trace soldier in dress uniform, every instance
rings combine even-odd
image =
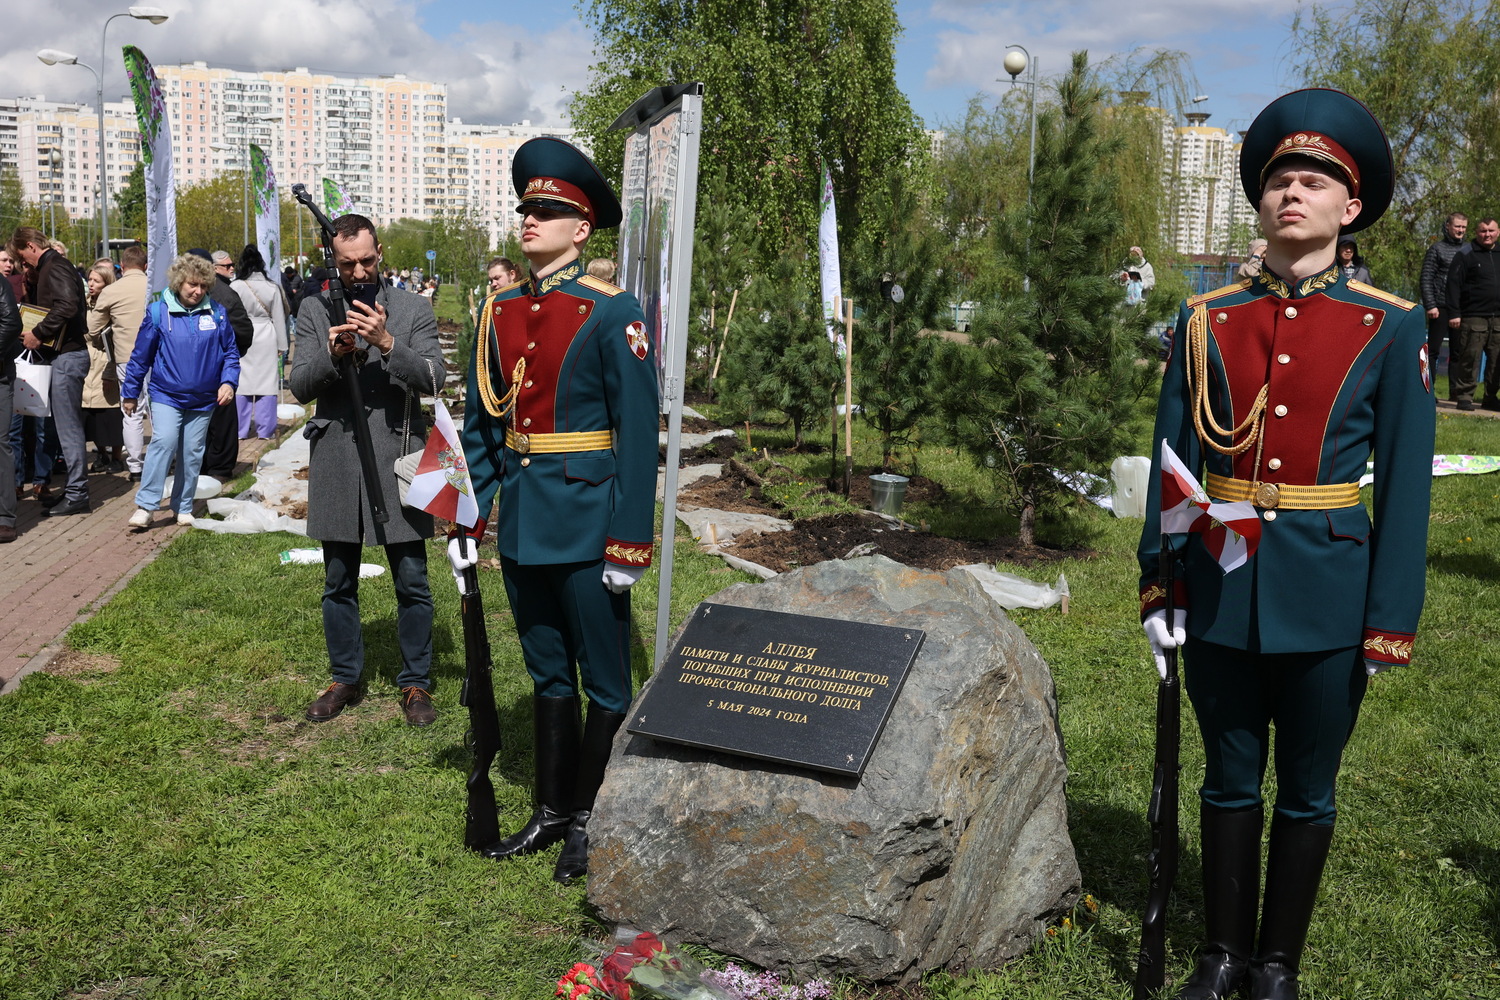
[[[521,145],[513,159],[512,177],[520,202],[522,247],[531,267],[526,278],[490,293],[480,310],[474,355],[469,366],[463,442],[480,512],[487,515],[498,493],[497,535],[504,579],[533,686],[537,808],[524,828],[481,852],[496,859],[532,853],[564,840],[554,877],[565,882],[587,872],[587,824],[612,744],[632,698],[629,590],[650,564],[653,549],[659,413],[654,349],[637,299],[614,285],[586,274],[580,255],[592,231],[619,225],[622,211],[615,195],[588,156],[562,140],[544,136]],[[448,546],[456,575],[476,560],[482,524]],[[586,721],[580,724],[579,677],[589,703]]]
[[[1167,623],[1160,583],[1160,453],[1156,461],[1140,548],[1142,620],[1160,666],[1162,648],[1182,645],[1185,682],[1203,737],[1207,765],[1200,797],[1206,938],[1197,967],[1178,996],[1184,1000],[1218,1000],[1248,986],[1250,1000],[1296,998],[1299,963],[1333,832],[1335,776],[1370,676],[1410,660],[1422,602],[1435,414],[1423,313],[1415,304],[1344,276],[1334,257],[1338,237],[1371,226],[1389,205],[1393,184],[1392,154],[1379,124],[1361,103],[1337,90],[1309,89],[1282,96],[1262,111],[1245,135],[1240,165],[1242,184],[1269,243],[1260,275],[1187,300],[1180,311],[1152,441],[1167,440],[1216,500],[1254,503],[1263,521],[1259,548],[1247,564],[1225,575],[1198,535],[1173,536],[1173,549],[1183,554],[1172,623]],[[1277,785],[1261,901],[1262,782],[1274,723]],[[1373,525],[1357,484],[1374,457]]]

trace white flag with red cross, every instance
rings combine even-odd
[[[435,422],[407,494],[407,504],[470,529],[478,522],[480,515],[461,443],[450,414],[442,401],[435,402]]]
[[[1164,439],[1161,444],[1161,530],[1165,533],[1199,532],[1205,545],[1226,574],[1246,563],[1258,546],[1262,525],[1255,507],[1250,502],[1215,502],[1210,499],[1192,473]]]

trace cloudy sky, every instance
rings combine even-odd
[[[476,123],[564,123],[568,94],[586,84],[592,49],[591,35],[570,5],[529,0],[254,0],[155,0],[173,17],[160,27],[122,16],[110,24],[104,81],[106,100],[121,100],[126,91],[119,46],[136,43],[157,64],[202,61],[217,66],[258,70],[306,67],[343,74],[399,74],[448,83],[451,114]],[[905,32],[898,50],[898,81],[929,126],[957,120],[971,94],[1002,91],[1000,60],[1006,43],[1022,43],[1039,59],[1044,78],[1066,68],[1071,50],[1088,48],[1095,59],[1144,47],[1189,51],[1212,124],[1242,128],[1269,99],[1294,85],[1286,43],[1297,0],[1264,0],[1252,6],[1239,0],[1156,0],[1149,4],[1100,0],[1060,3],[1055,0],[897,0]],[[81,0],[48,0],[9,4],[0,34],[0,95],[45,95],[52,100],[93,100],[94,77],[83,68],[42,65],[34,55],[41,48],[59,48],[98,68],[103,18],[129,4]],[[556,10],[552,20],[537,19],[542,10]]]

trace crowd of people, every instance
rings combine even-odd
[[[286,282],[294,275],[271,277],[257,247],[246,246],[236,263],[226,251],[191,250],[172,261],[165,288],[151,289],[147,279],[147,254],[139,244],[121,249],[118,262],[103,257],[82,268],[69,259],[67,247],[34,227],[17,227],[0,252],[0,378],[0,412],[13,413],[17,360],[31,361],[30,380],[46,383],[47,415],[11,414],[8,432],[0,436],[0,544],[15,540],[18,504],[33,499],[47,518],[91,513],[89,475],[121,475],[138,485],[130,528],[145,531],[161,503],[167,475],[176,466],[171,511],[177,524],[190,524],[199,474],[232,477],[241,438],[269,438],[276,432],[276,405],[288,346],[294,299]]]

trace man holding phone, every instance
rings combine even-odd
[[[323,543],[326,584],[321,609],[333,683],[306,709],[313,722],[326,722],[363,699],[364,652],[358,599],[359,571],[363,545],[384,545],[398,602],[397,629],[401,663],[395,678],[406,723],[422,727],[436,720],[430,696],[432,601],[428,585],[425,541],[435,530],[431,515],[399,505],[393,464],[403,451],[408,423],[412,449],[419,446],[428,431],[419,400],[439,389],[446,374],[433,310],[423,297],[389,287],[378,278],[382,250],[371,220],[351,213],[334,220],[333,248],[338,280],[344,292],[348,321],[333,325],[328,286],[305,299],[298,313],[295,359],[289,378],[292,393],[301,402],[317,401],[317,409],[304,432],[311,442],[307,534]],[[361,472],[343,359],[351,354],[360,383],[374,455],[390,517],[384,525],[374,522]]]

